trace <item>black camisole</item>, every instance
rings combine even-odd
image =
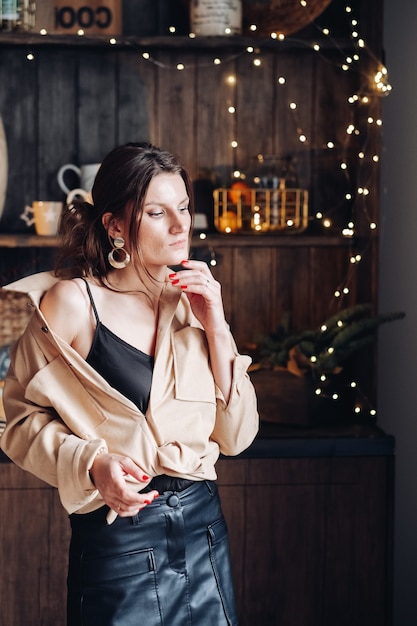
[[[92,344],[86,360],[108,383],[137,405],[141,412],[145,414],[148,404],[152,379],[154,358],[126,342],[101,323],[88,282],[83,278],[96,320],[96,327]]]

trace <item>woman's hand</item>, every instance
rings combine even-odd
[[[125,480],[125,476],[129,475],[139,482],[148,483],[149,479],[133,461],[127,457],[110,453],[105,453],[97,455],[90,470],[90,475],[104,502],[121,517],[129,517],[135,515],[160,494],[156,490],[143,494],[138,493],[128,486]]]
[[[214,279],[206,263],[202,261],[186,260],[181,263],[184,269],[168,275],[172,285],[184,291],[188,298],[194,315],[200,322],[207,333],[221,332],[225,332],[226,328],[226,324],[223,306],[220,283]]]

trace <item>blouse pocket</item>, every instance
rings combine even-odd
[[[204,331],[195,327],[186,327],[177,332],[172,335],[172,344],[174,365],[175,385],[175,393],[176,399],[190,401],[209,402],[215,404],[216,400],[215,393],[215,385],[209,361],[209,357],[208,348]]]
[[[62,357],[58,356],[35,374],[27,386],[25,393],[26,399],[38,406],[46,408],[53,408],[61,418],[74,433],[84,433],[87,424],[94,429],[107,419],[86,388],[78,379],[72,369]]]

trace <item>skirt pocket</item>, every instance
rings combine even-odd
[[[81,609],[83,626],[136,626],[141,615],[147,615],[147,626],[161,626],[163,622],[162,614],[158,594],[157,574],[153,549],[145,549],[139,551],[117,555],[94,558],[83,558],[81,562],[81,570],[82,604]]]
[[[208,537],[210,558],[220,597],[222,602],[225,615],[229,625],[234,626],[237,624],[237,620],[235,610],[235,601],[232,580],[230,556],[227,526],[224,518],[222,518],[208,526]]]

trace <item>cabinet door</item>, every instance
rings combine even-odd
[[[293,458],[283,459],[221,460],[218,464],[219,485],[223,508],[228,524],[239,615],[241,626],[296,626],[386,626],[390,625],[391,565],[389,510],[393,507],[390,485],[390,461],[383,457],[354,458]]]
[[[69,535],[69,522],[60,502],[56,491],[13,465],[4,463],[0,467],[1,472],[0,485],[0,561],[1,565],[0,578],[0,624],[6,626],[54,626],[66,624],[66,584]]]

